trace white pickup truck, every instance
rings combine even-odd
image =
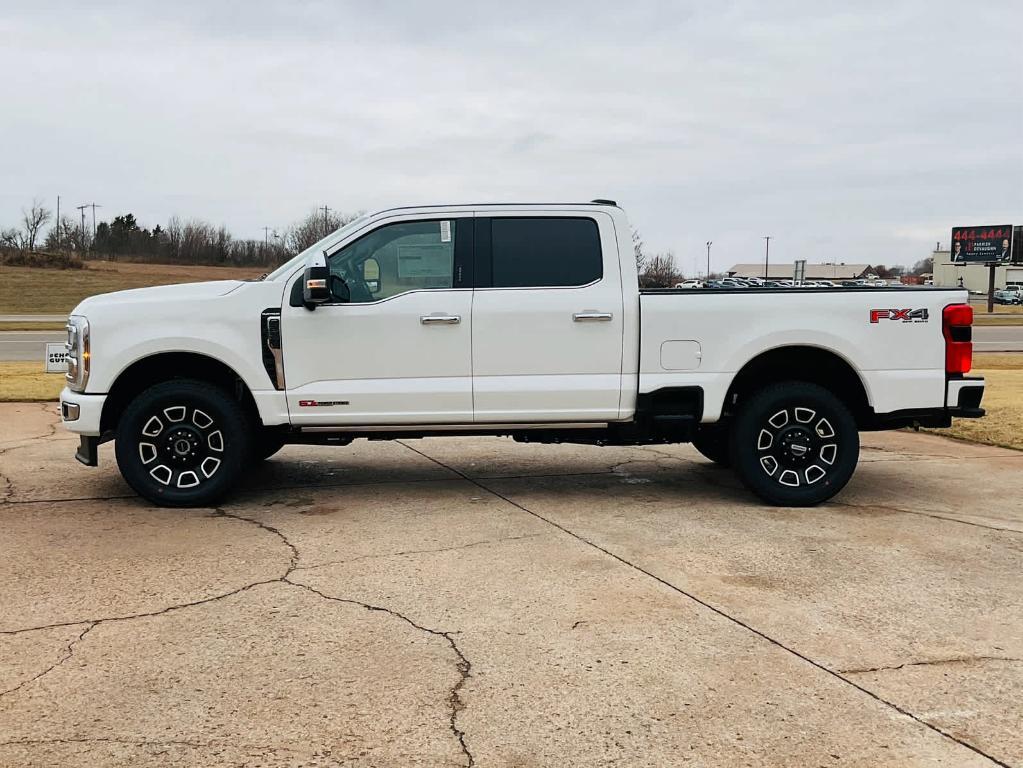
[[[523,442],[623,445],[692,442],[708,459],[733,467],[748,488],[771,504],[806,506],[829,499],[847,483],[858,461],[860,431],[950,424],[952,417],[980,417],[984,380],[970,377],[972,310],[963,289],[640,289],[626,214],[611,200],[583,204],[457,205],[391,209],[360,217],[258,281],[231,280],[132,290],[88,298],[75,309],[68,322],[68,383],[60,398],[65,427],[82,436],[77,459],[94,467],[99,443],[114,439],[118,466],[133,490],[159,505],[210,505],[226,494],[249,468],[289,443],[346,444],[357,438],[382,439],[445,435],[506,435]]]

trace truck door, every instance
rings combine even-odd
[[[617,419],[621,388],[623,339],[623,302],[617,245],[611,220],[605,213],[507,213],[477,217],[472,347],[474,414],[475,422],[585,422]]]
[[[303,425],[470,423],[472,419],[471,363],[471,268],[473,219],[451,215],[397,216],[386,221],[327,256],[333,300],[311,311],[294,300],[286,301],[282,313],[283,356],[288,403],[292,424]]]

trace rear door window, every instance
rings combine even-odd
[[[583,217],[493,217],[490,221],[491,268],[491,286],[497,288],[538,287],[570,287],[587,285],[602,278],[602,257],[598,226],[595,220]]]

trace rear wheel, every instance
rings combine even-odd
[[[692,441],[694,447],[706,458],[722,467],[731,467],[731,460],[729,442],[730,432],[727,426],[719,423],[699,427],[697,432]]]
[[[129,403],[117,426],[115,450],[118,465],[124,478],[137,493],[154,503],[167,506],[210,506],[224,496],[238,480],[248,453],[250,431],[246,416],[238,402],[222,389],[201,381],[183,379],[157,384],[142,392]]]
[[[784,506],[811,506],[831,498],[843,488],[850,478],[858,462],[859,436],[854,418],[844,404],[829,391],[815,384],[793,381],[772,385],[751,397],[735,418],[731,438],[731,458],[739,477],[750,490],[769,503]]]

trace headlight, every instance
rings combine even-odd
[[[88,321],[83,316],[71,316],[66,327],[68,336],[66,344],[68,370],[66,377],[70,389],[77,392],[84,392],[88,382],[90,367],[90,330]]]

